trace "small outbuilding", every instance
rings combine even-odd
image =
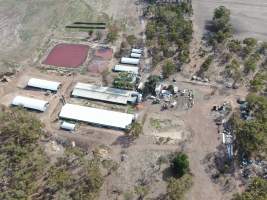
[[[46,111],[49,105],[48,101],[41,100],[27,97],[21,96],[16,96],[13,100],[11,104],[15,106],[21,106],[25,108],[36,110],[43,112]]]
[[[61,85],[61,83],[52,81],[44,80],[42,79],[33,78],[29,79],[29,80],[27,84],[27,87],[32,87],[46,90],[57,91]]]
[[[60,128],[66,130],[70,131],[74,131],[76,126],[76,124],[70,123],[65,121],[64,120],[61,124]]]

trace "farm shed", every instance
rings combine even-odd
[[[20,96],[16,96],[13,100],[11,104],[15,106],[21,106],[25,108],[36,110],[44,112],[48,108],[49,104],[47,101],[37,99],[26,97]]]
[[[131,56],[133,58],[140,58],[141,56],[141,54],[135,53],[131,53],[130,57]]]
[[[139,59],[134,58],[122,57],[121,59],[121,63],[124,64],[138,65],[139,63]]]
[[[127,129],[129,125],[133,122],[134,118],[134,115],[130,114],[111,111],[99,109],[88,107],[78,105],[70,104],[65,104],[62,108],[62,109],[59,115],[61,117],[59,118],[74,120],[85,122],[96,125],[100,125],[102,126],[116,128],[123,129]]]
[[[137,49],[133,48],[132,50],[132,54],[133,53],[141,54],[142,53],[142,49]]]
[[[103,101],[108,102],[120,104],[135,103],[137,99],[137,92],[126,90],[119,89],[115,88],[105,87],[88,84],[81,83],[77,83],[74,88],[72,95],[75,97],[87,98],[88,99]]]
[[[35,78],[31,78],[31,80],[30,78],[27,84],[28,87],[31,87],[43,89],[47,90],[56,91],[58,90],[61,84],[62,83],[52,81],[44,80]]]
[[[127,72],[135,74],[138,74],[139,72],[139,71],[138,67],[123,65],[115,65],[113,69],[113,71],[118,72]]]
[[[74,131],[75,129],[76,124],[75,126],[75,124],[63,121],[61,124],[60,128],[66,130],[70,131]]]

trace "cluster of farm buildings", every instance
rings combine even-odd
[[[132,123],[136,120],[136,115],[132,114],[85,106],[69,103],[65,101],[65,96],[69,96],[73,98],[98,101],[115,104],[125,105],[132,104],[136,104],[142,101],[142,95],[135,91],[108,87],[104,87],[100,85],[78,82],[77,81],[71,90],[70,94],[60,94],[60,90],[62,86],[61,82],[42,79],[38,78],[30,77],[27,82],[25,90],[42,90],[52,92],[50,93],[61,95],[60,101],[63,105],[58,115],[61,121],[60,128],[74,131],[77,122],[82,122],[98,126],[108,127],[112,128],[125,130],[130,128]],[[85,62],[88,52],[88,46],[83,45],[61,44],[54,47],[42,64],[61,67],[74,68],[81,66]],[[126,72],[136,76],[139,74],[139,65],[142,54],[142,49],[132,49],[131,52],[130,57],[122,57],[119,64],[113,67],[113,72]],[[35,110],[39,112],[46,112],[50,105],[49,100],[45,100],[38,98],[21,95],[16,95],[11,102],[11,105],[16,106],[20,106],[31,110]]]

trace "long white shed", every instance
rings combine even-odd
[[[105,87],[89,84],[81,83],[77,83],[74,88],[72,94],[75,97],[79,97],[94,100],[102,101],[120,104],[134,103],[136,99],[136,92],[128,90],[124,90],[115,88]]]
[[[27,97],[21,96],[16,96],[13,100],[11,104],[15,106],[21,106],[25,108],[36,110],[44,112],[48,108],[49,104],[48,101],[41,100]]]
[[[142,49],[137,49],[133,48],[132,51],[132,53],[136,53],[141,54],[143,52]]]
[[[134,66],[122,65],[115,65],[113,69],[113,71],[118,72],[127,72],[135,74],[138,74],[139,72],[139,68]]]
[[[140,59],[133,58],[123,57],[121,59],[121,63],[124,64],[138,65],[140,61]]]
[[[31,80],[30,78],[27,84],[28,87],[33,87],[47,90],[56,91],[58,90],[61,84],[60,82],[49,81],[47,80],[39,79],[35,78],[31,78]]]
[[[133,58],[141,58],[141,54],[135,53],[131,53],[130,57],[131,56]]]
[[[106,110],[83,106],[71,104],[65,104],[62,108],[60,115],[59,113],[60,118],[73,120],[85,122],[90,123],[96,125],[101,125],[101,126],[117,128],[122,129],[127,129],[132,123],[134,119],[134,115],[130,114]]]

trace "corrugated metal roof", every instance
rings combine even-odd
[[[44,80],[35,78],[31,78],[28,82],[27,86],[43,89],[54,91],[57,91],[61,83],[52,81]]]
[[[140,60],[135,58],[122,57],[121,59],[121,63],[126,64],[138,65]]]
[[[16,106],[20,106],[31,109],[38,110],[43,112],[47,109],[49,104],[48,101],[41,100],[27,97],[20,96],[16,96],[13,100],[11,104]]]
[[[109,102],[123,104],[127,104],[128,100],[132,99],[131,98],[131,95],[135,92],[133,91],[125,90],[107,87],[103,87],[94,85],[81,83],[77,83],[72,93],[73,96],[91,99]]]
[[[118,128],[122,129],[126,129],[131,124],[134,119],[134,115],[130,114],[123,113],[105,110],[88,107],[71,104],[65,104],[62,108],[62,109],[59,116],[62,118],[67,119],[75,120],[104,126]]]
[[[114,71],[119,72],[129,72],[134,74],[138,74],[139,70],[139,69],[138,67],[123,65],[115,65],[113,69]]]

